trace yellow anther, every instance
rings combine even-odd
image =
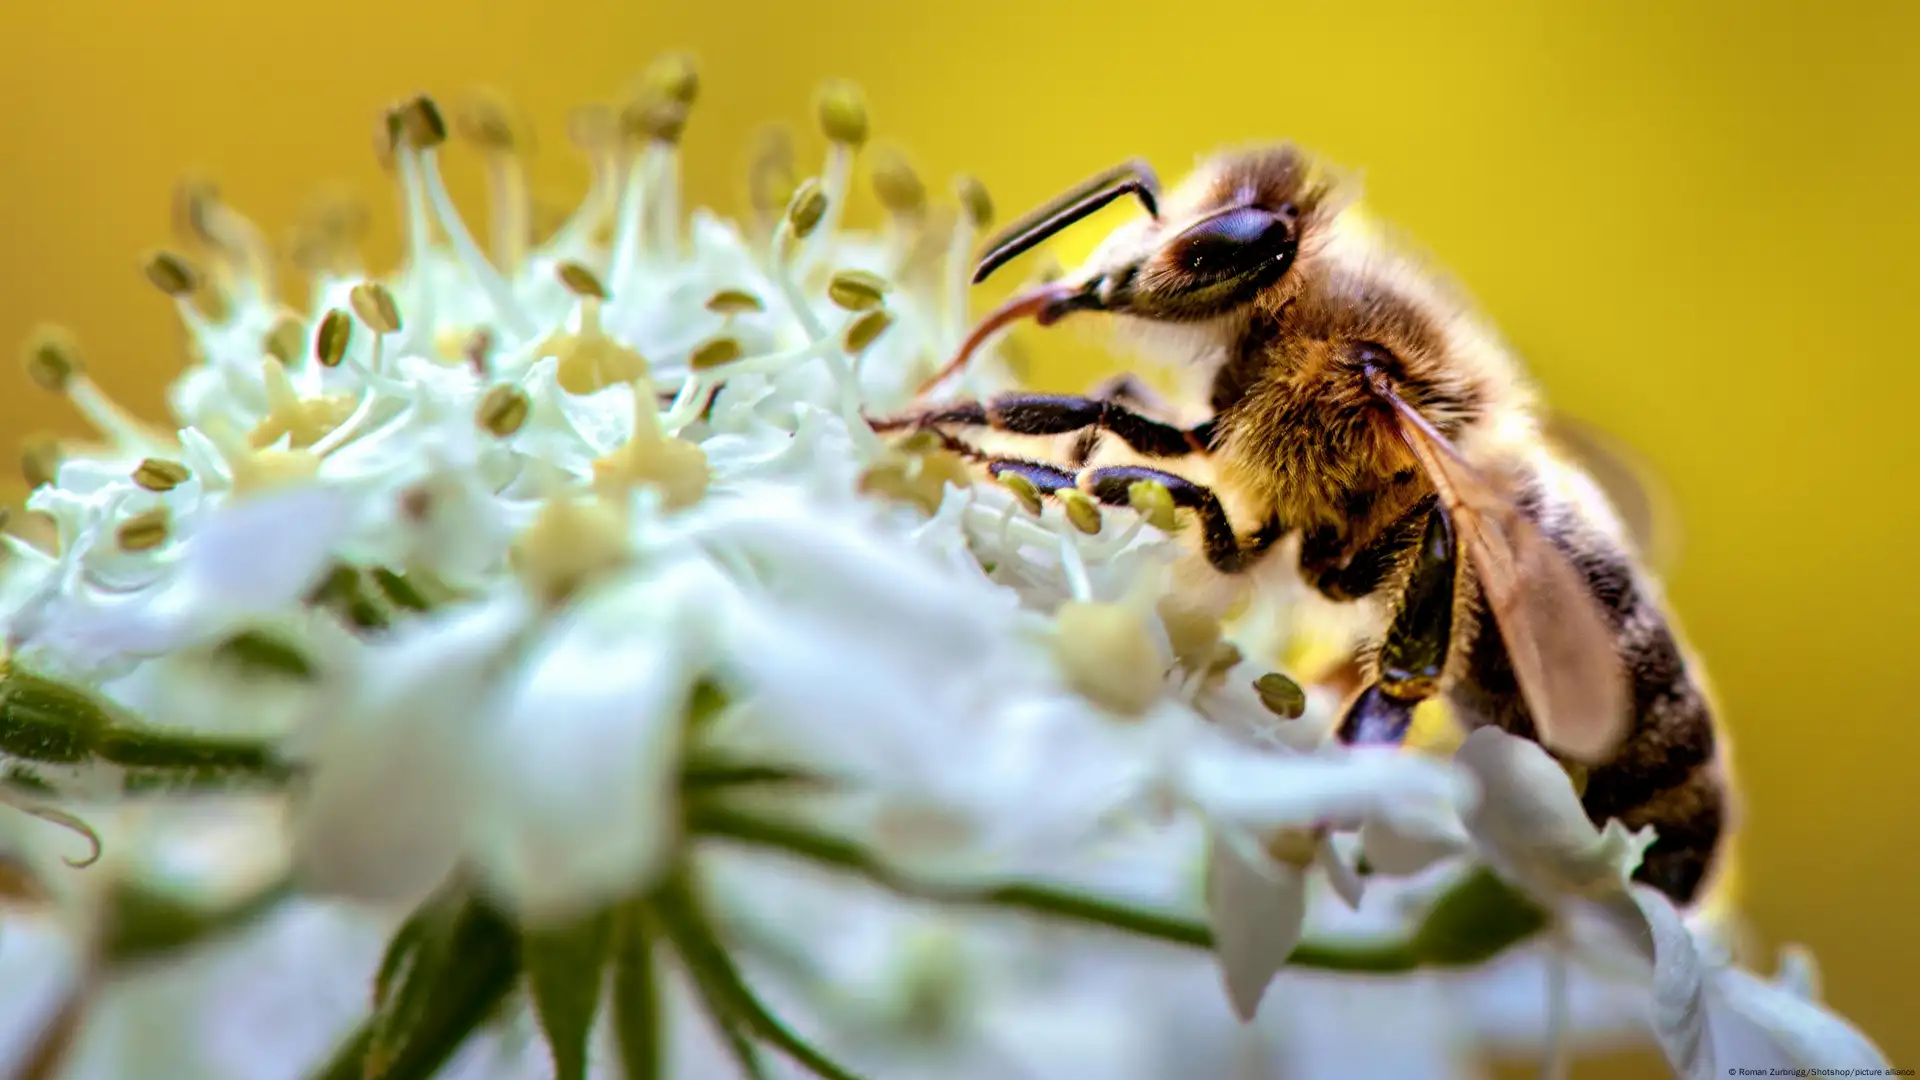
[[[190,470],[182,463],[166,459],[146,458],[136,466],[131,475],[133,482],[143,489],[155,492],[169,492],[192,477]]]
[[[1300,829],[1280,829],[1266,837],[1263,845],[1268,854],[1277,861],[1303,870],[1314,862],[1320,846],[1320,837],[1311,831]]]
[[[591,579],[623,565],[628,558],[627,523],[621,511],[599,499],[579,500],[563,497],[548,501],[530,526],[517,538],[512,551],[512,566],[531,592],[550,605],[562,604]]]
[[[511,104],[497,92],[485,88],[471,91],[459,100],[455,114],[455,127],[462,136],[490,152],[499,153],[526,152],[529,148],[525,125],[520,122]]]
[[[924,210],[927,202],[927,191],[925,185],[904,154],[888,147],[876,152],[872,168],[872,183],[876,196],[886,209],[899,216],[916,216]]]
[[[694,371],[703,371],[734,362],[742,356],[743,350],[737,339],[727,336],[720,336],[704,342],[693,350],[689,358],[689,368]]]
[[[811,234],[823,218],[827,208],[827,199],[817,179],[809,178],[800,183],[788,205],[786,213],[786,222],[794,237],[803,239]]]
[[[387,125],[392,145],[404,146],[417,150],[432,149],[444,143],[447,137],[447,125],[436,103],[427,95],[421,95],[388,110]]]
[[[994,208],[989,194],[983,183],[975,177],[963,174],[955,180],[956,195],[973,228],[979,230],[986,228],[991,222],[994,214]]]
[[[72,334],[62,328],[42,325],[29,337],[25,350],[25,369],[30,379],[41,388],[54,393],[65,393],[72,379],[84,374],[85,366]]]
[[[832,302],[848,311],[863,312],[879,307],[884,301],[885,295],[890,287],[886,280],[878,275],[864,270],[843,270],[834,274],[828,284],[828,296]]]
[[[765,311],[764,303],[759,297],[748,291],[730,288],[721,290],[715,293],[706,301],[705,306],[709,311],[723,315],[745,314]]]
[[[483,396],[476,409],[476,424],[496,437],[505,438],[517,432],[524,424],[530,413],[531,403],[527,394],[517,386],[503,383],[494,386]]]
[[[300,320],[290,315],[283,315],[277,319],[273,325],[262,337],[261,347],[264,352],[287,365],[294,364],[300,359],[305,341],[304,326]]]
[[[1090,497],[1076,489],[1067,488],[1059,491],[1058,495],[1063,505],[1067,519],[1078,531],[1090,535],[1096,534],[1101,530],[1102,516],[1099,507]]]
[[[643,92],[648,96],[677,103],[683,106],[691,106],[696,102],[700,87],[699,73],[693,56],[683,51],[662,56],[652,63],[642,77]]]
[[[1139,610],[1127,605],[1074,601],[1063,604],[1056,615],[1055,656],[1073,688],[1093,703],[1123,716],[1137,716],[1146,712],[1160,698],[1163,687],[1163,662]]]
[[[1175,504],[1170,492],[1164,483],[1154,480],[1141,480],[1130,484],[1128,491],[1130,505],[1150,525],[1165,532],[1173,532],[1176,527]]]
[[[20,453],[20,467],[22,476],[29,489],[55,483],[58,476],[58,471],[65,457],[65,451],[56,437],[48,435],[37,435],[23,441]]]
[[[843,346],[848,353],[855,356],[861,355],[884,333],[894,325],[894,317],[886,310],[882,308],[867,312],[847,328],[843,340]]]
[[[603,301],[608,298],[608,293],[599,278],[587,267],[577,262],[561,262],[556,268],[556,275],[561,282],[570,292],[579,297],[589,297]]]
[[[863,93],[857,85],[842,79],[826,83],[820,90],[817,101],[817,110],[820,127],[829,140],[857,149],[866,143],[869,135],[869,119]]]
[[[369,281],[354,285],[349,293],[349,302],[355,314],[378,335],[398,332],[402,325],[400,313],[391,291],[381,283]]]
[[[1285,719],[1296,719],[1304,714],[1307,702],[1303,688],[1291,678],[1277,672],[1269,672],[1254,681],[1253,686],[1263,705],[1271,712]]]
[[[116,545],[123,551],[140,552],[152,550],[164,544],[170,536],[170,518],[165,507],[157,507],[128,518],[117,527],[115,534]]]
[[[663,98],[644,98],[629,104],[621,113],[621,125],[629,137],[669,145],[678,144],[684,134],[689,112],[688,106],[682,102]]]
[[[343,361],[350,341],[352,330],[352,320],[346,311],[331,308],[322,318],[314,337],[314,354],[317,362],[326,368],[338,367]]]
[[[997,477],[999,483],[1013,493],[1027,511],[1036,516],[1042,513],[1043,505],[1041,493],[1028,477],[1011,469],[999,473]]]
[[[170,252],[161,251],[149,256],[143,268],[149,281],[167,296],[177,299],[189,297],[199,289],[202,279],[200,274],[183,256]]]

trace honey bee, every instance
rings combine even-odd
[[[1199,548],[1216,581],[1244,582],[1278,550],[1294,551],[1299,578],[1332,600],[1377,602],[1385,629],[1362,649],[1362,685],[1344,704],[1337,736],[1352,743],[1399,743],[1419,703],[1440,694],[1458,720],[1536,740],[1570,767],[1590,819],[1657,829],[1636,876],[1685,906],[1709,883],[1733,824],[1733,797],[1705,683],[1603,490],[1543,438],[1541,413],[1514,356],[1466,300],[1354,208],[1350,186],[1296,147],[1285,145],[1218,154],[1165,194],[1148,165],[1134,160],[1098,175],[1007,228],[984,249],[974,281],[1116,199],[1136,197],[1146,214],[1119,226],[1076,272],[1020,293],[980,322],[953,359],[922,388],[927,394],[993,334],[1019,318],[1050,324],[1076,312],[1102,312],[1183,338],[1209,409],[1199,423],[1180,423],[1129,380],[1087,396],[1011,392],[985,401],[938,402],[874,421],[875,429],[992,430],[1014,436],[1070,436],[1068,461],[982,455],[994,476],[1019,475],[1045,493],[1073,487],[1105,503],[1127,506],[1138,481],[1159,481],[1198,526]],[[1089,464],[1110,437],[1150,464]],[[1158,465],[1204,467],[1210,485]]]

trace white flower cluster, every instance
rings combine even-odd
[[[7,799],[36,811],[96,802],[108,858],[85,871],[49,865],[65,834],[20,815],[0,825],[8,865],[62,899],[39,917],[0,914],[0,1075],[79,1036],[62,1076],[306,1076],[355,1020],[393,918],[463,882],[533,939],[691,878],[767,1007],[860,1074],[877,1077],[1477,1075],[1476,1049],[1498,1042],[1546,1049],[1651,1030],[1683,1076],[1740,1067],[1878,1065],[1878,1051],[1792,980],[1768,984],[1726,964],[1709,933],[1627,878],[1648,838],[1589,826],[1563,772],[1532,743],[1476,732],[1453,760],[1327,742],[1332,701],[1291,684],[1172,605],[1165,590],[1176,543],[1143,514],[981,482],[937,439],[882,444],[861,414],[899,409],[966,330],[965,263],[987,209],[975,186],[949,214],[899,162],[874,168],[888,220],[871,236],[839,224],[866,118],[844,89],[827,95],[828,163],[753,229],[679,208],[676,139],[696,84],[671,70],[626,117],[627,141],[589,132],[597,179],[575,216],[531,248],[516,193],[515,128],[492,108],[462,118],[491,164],[504,229],[487,257],[451,204],[439,169],[446,122],[424,98],[391,113],[392,161],[409,215],[405,266],[382,284],[327,247],[308,312],[283,310],[252,227],[204,191],[183,204],[206,266],[163,255],[149,272],[178,301],[198,359],[173,385],[176,431],[155,431],[113,408],[64,342],[42,342],[30,370],[96,421],[102,444],[68,454],[28,504],[57,526],[50,550],[11,536],[0,589],[11,659],[0,714]],[[285,872],[304,894],[217,950],[106,981],[108,882],[271,880]],[[1469,894],[1490,866],[1538,929],[1527,943],[1469,964],[1419,933],[1426,910]],[[676,978],[662,991],[666,1076],[717,1077],[748,1058],[734,1025]],[[459,1048],[450,1076],[567,1075],[552,1013],[522,1006]],[[233,794],[209,823],[126,809],[121,796],[186,774],[263,774],[283,761],[295,776],[286,801]],[[592,1075],[620,1076],[619,1019],[603,1006],[585,1059]],[[218,755],[250,739],[277,751],[250,773]],[[60,710],[62,687],[97,694],[106,711]],[[768,1076],[822,1071],[800,1052],[764,1065]],[[1007,380],[989,354],[970,377],[975,391]],[[663,968],[701,984],[697,950]],[[1225,995],[1200,951],[1208,925]],[[1340,968],[1407,973],[1352,983]]]

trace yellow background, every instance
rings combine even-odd
[[[0,296],[0,339],[17,339],[41,318],[71,324],[111,390],[150,413],[178,357],[173,316],[137,270],[144,249],[167,241],[168,187],[183,169],[204,168],[276,237],[320,182],[342,180],[373,196],[377,223],[390,232],[393,206],[369,150],[377,110],[401,94],[490,83],[512,92],[542,125],[541,186],[570,194],[585,175],[559,135],[566,106],[611,95],[659,49],[692,47],[707,77],[689,139],[689,181],[700,200],[737,208],[746,134],[768,118],[807,124],[809,92],[824,76],[849,75],[869,89],[879,138],[903,138],[940,189],[955,170],[977,170],[1009,213],[1129,154],[1147,154],[1169,180],[1198,154],[1224,143],[1289,136],[1366,172],[1371,201],[1459,274],[1525,352],[1554,402],[1640,447],[1673,487],[1685,517],[1685,550],[1670,591],[1719,687],[1750,801],[1747,907],[1766,941],[1806,942],[1825,968],[1828,996],[1879,1040],[1897,1067],[1920,1067],[1920,964],[1916,681],[1920,682],[1914,452],[1920,449],[1920,362],[1904,332],[1914,309],[1920,241],[1920,5],[1881,3],[1257,3],[1205,16],[1201,4],[871,3],[334,2],[17,0],[0,5],[0,231],[8,272]],[[12,370],[0,377],[0,433],[80,427]]]

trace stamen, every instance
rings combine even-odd
[[[165,507],[156,507],[125,520],[117,528],[115,534],[116,545],[123,551],[136,553],[150,551],[163,545],[170,537],[170,517]]]
[[[351,336],[352,321],[346,311],[331,308],[323,317],[317,329],[314,340],[314,353],[317,364],[329,368],[337,367],[343,362]]]
[[[492,230],[491,246],[494,257],[507,277],[513,276],[525,260],[531,237],[531,203],[524,160],[532,145],[527,129],[504,98],[485,90],[469,93],[456,115],[456,125],[461,134],[481,147],[485,158]]]
[[[729,336],[721,336],[709,340],[696,347],[689,356],[688,366],[691,371],[702,372],[734,362],[740,358],[743,350],[737,339]]]
[[[93,427],[120,451],[141,453],[169,446],[173,442],[169,436],[136,417],[107,397],[89,377],[73,336],[62,328],[48,325],[37,328],[29,338],[26,350],[26,367],[29,377],[42,388],[67,397]]]
[[[757,220],[770,229],[775,226],[791,201],[799,183],[791,134],[784,128],[775,127],[762,130],[756,138],[750,161],[748,180],[749,201]]]
[[[513,435],[524,425],[530,413],[531,403],[527,394],[517,386],[510,384],[497,384],[483,396],[476,409],[475,418],[478,426],[496,437],[504,439]]]
[[[555,251],[575,251],[589,247],[604,227],[616,207],[620,194],[619,129],[618,121],[610,106],[595,105],[574,109],[567,117],[568,141],[587,158],[590,170],[589,189],[575,211],[545,240],[545,247]]]
[[[624,514],[603,499],[579,500],[559,495],[545,503],[538,516],[514,544],[510,563],[531,592],[551,607],[565,603],[585,582],[625,563],[628,557],[627,530]]]
[[[354,312],[374,333],[374,346],[368,366],[371,373],[381,373],[385,336],[400,331],[402,323],[396,302],[388,288],[376,282],[363,282],[354,286],[349,293],[349,302]]]
[[[677,150],[683,136],[687,115],[697,100],[699,89],[698,72],[690,53],[673,53],[656,60],[645,76],[648,97],[671,106],[661,114],[672,119],[661,130],[658,141],[664,144],[665,160],[658,175],[658,191],[653,203],[652,237],[659,252],[677,258],[683,254],[680,232],[680,160]]]
[[[1010,469],[1000,473],[997,478],[999,483],[1010,491],[1027,512],[1037,517],[1042,514],[1044,505],[1038,488],[1025,476]]]
[[[312,480],[318,473],[322,458],[310,450],[297,449],[281,450],[269,449],[255,450],[225,422],[215,419],[204,422],[200,430],[225,463],[232,481],[232,493],[235,498],[277,490]]]
[[[295,364],[301,357],[305,343],[305,332],[303,322],[293,315],[281,315],[262,337],[261,347],[264,352],[288,366]]]
[[[823,174],[822,189],[826,202],[826,222],[821,237],[803,246],[797,260],[804,273],[816,263],[825,246],[825,238],[838,231],[849,191],[853,161],[866,140],[869,125],[863,92],[851,81],[837,80],[823,85],[818,96],[818,110],[821,129],[830,142]]]
[[[854,320],[844,333],[842,339],[843,347],[854,359],[854,370],[859,371],[859,362],[878,338],[895,324],[894,317],[883,308],[867,312]]]
[[[872,182],[875,194],[883,207],[895,216],[906,219],[918,219],[925,213],[928,201],[927,188],[904,153],[896,149],[884,147],[876,150],[872,173]]]
[[[1172,533],[1177,527],[1174,501],[1169,490],[1164,483],[1152,480],[1140,480],[1130,485],[1128,491],[1129,503],[1148,523],[1164,532]]]
[[[772,275],[811,343],[830,340],[827,330],[800,289],[788,258],[792,238],[801,230],[811,231],[819,222],[825,196],[821,188],[803,183],[789,208],[786,222],[775,234],[772,256]],[[861,414],[857,384],[846,354],[829,349],[822,354],[838,391],[837,411],[846,423],[857,448],[867,457],[877,454],[880,448],[879,439]]]
[[[161,458],[146,458],[132,471],[131,478],[136,485],[148,491],[159,492],[170,491],[189,480],[192,474],[188,467],[179,462]]]
[[[704,306],[711,312],[725,316],[764,312],[765,306],[759,297],[747,291],[736,289],[723,289],[710,297]]]
[[[1083,555],[1073,541],[1063,536],[1058,541],[1063,574],[1066,578],[1070,594],[1076,600],[1085,602],[1093,599],[1091,580]]]
[[[1286,719],[1297,719],[1304,715],[1307,703],[1305,691],[1296,681],[1278,672],[1269,672],[1254,681],[1253,686],[1264,707],[1277,716]]]
[[[847,270],[836,273],[830,280],[827,289],[829,299],[839,307],[852,312],[866,312],[877,308],[883,303],[890,286],[885,279],[876,274],[861,270]]]
[[[432,288],[432,278],[427,269],[432,242],[432,216],[418,152],[409,144],[398,108],[388,110],[384,117],[385,140],[379,146],[391,160],[399,178],[403,200],[403,217],[406,223],[406,242],[403,258],[405,279],[411,287],[410,304],[416,308],[415,317],[423,326],[433,326],[436,306]]]
[[[662,153],[656,143],[650,142],[637,159],[629,163],[615,218],[614,235],[610,256],[609,285],[614,295],[628,295],[643,253],[644,230],[648,213],[649,189],[662,166]]]
[[[983,184],[975,177],[963,174],[955,180],[955,192],[962,210],[950,237],[943,274],[946,282],[946,297],[943,345],[956,348],[964,336],[970,309],[969,301],[974,247],[978,237],[991,223],[994,210],[990,196]]]
[[[585,266],[576,262],[563,262],[556,267],[556,275],[564,286],[575,295],[583,298],[590,297],[604,302],[609,295],[605,287],[595,275]]]
[[[270,249],[257,228],[243,216],[224,204],[213,183],[188,179],[177,187],[175,206],[179,225],[219,256],[224,286],[242,291],[253,301],[274,295],[273,264]]]
[[[340,427],[359,408],[356,400],[343,396],[323,396],[310,399],[300,399],[286,367],[273,359],[262,361],[261,372],[267,403],[267,413],[248,435],[248,444],[255,449],[265,449],[286,438],[295,450],[313,448],[316,456],[321,454],[316,444]]]
[[[515,300],[507,282],[485,256],[464,223],[447,189],[439,167],[437,148],[445,141],[446,127],[437,107],[430,98],[421,95],[399,108],[400,128],[406,136],[407,145],[417,154],[421,178],[429,204],[460,263],[487,297],[496,315],[518,338],[530,338],[535,332],[534,326]]]
[[[57,483],[58,471],[66,455],[57,437],[49,435],[35,435],[23,441],[20,452],[19,464],[22,477],[30,490]]]
[[[1102,515],[1098,506],[1090,497],[1076,489],[1067,488],[1059,491],[1057,495],[1063,507],[1067,520],[1081,533],[1091,535],[1099,534],[1102,524]]]
[[[355,275],[361,267],[357,249],[368,228],[369,216],[366,205],[349,191],[324,191],[307,202],[291,232],[290,254],[295,265],[317,278],[345,278]]]

